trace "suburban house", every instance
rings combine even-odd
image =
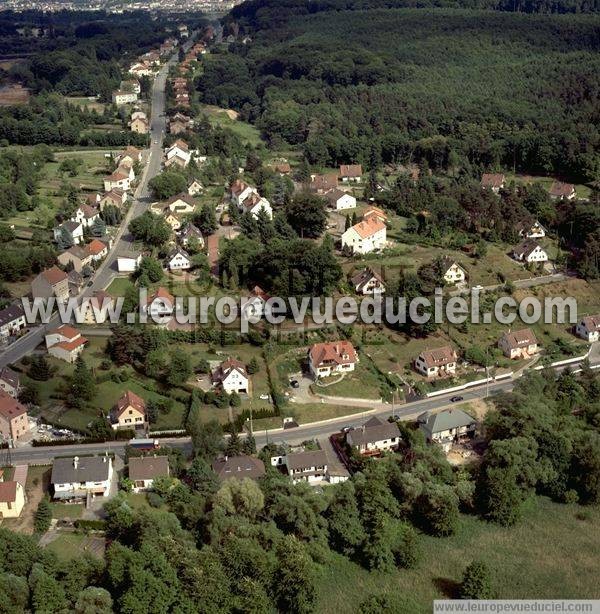
[[[172,118],[169,123],[169,129],[170,133],[176,135],[184,133],[188,130],[188,124],[178,119]]]
[[[457,352],[448,346],[438,348],[424,351],[419,354],[415,361],[415,369],[427,378],[441,377],[447,375],[451,375],[456,372],[457,360]]]
[[[114,188],[104,194],[101,198],[99,202],[99,207],[102,212],[106,206],[113,206],[119,209],[121,209],[127,200],[127,193],[119,188]]]
[[[546,236],[546,229],[539,223],[540,222],[536,220],[532,222],[523,222],[518,225],[518,232],[519,236],[529,239],[533,239],[542,238]]]
[[[245,182],[237,178],[230,186],[230,199],[239,209],[241,206],[241,204],[245,198],[255,191],[255,188],[249,185]]]
[[[257,218],[261,209],[267,215],[270,220],[273,217],[272,208],[269,201],[265,198],[260,196],[258,192],[254,191],[242,201],[239,207],[242,212],[247,213]]]
[[[73,269],[68,272],[68,278],[69,292],[72,297],[76,297],[80,292],[83,286],[84,279],[81,273]]]
[[[142,93],[141,92],[141,86],[140,82],[136,79],[132,79],[128,80],[122,80],[120,83],[119,89],[125,91],[132,91],[138,94]],[[143,113],[140,110],[136,113]]]
[[[184,192],[172,197],[166,202],[166,206],[170,211],[184,214],[193,213],[196,203],[193,197],[188,194]]]
[[[130,189],[130,184],[131,180],[128,172],[126,172],[120,167],[108,176],[105,177],[103,181],[104,187],[105,192],[108,192],[116,188],[121,190],[126,191]]]
[[[247,478],[256,480],[265,475],[265,469],[264,464],[260,459],[246,455],[237,455],[235,456],[226,456],[219,458],[212,462],[212,469],[218,475],[219,480],[223,481],[231,478],[242,479]]]
[[[153,71],[148,63],[144,62],[137,62],[133,64],[129,69],[129,73],[134,75],[138,77],[143,76],[149,76],[153,74]]]
[[[359,360],[358,354],[350,341],[342,340],[343,341],[327,342],[314,344],[310,349],[308,355],[309,370],[315,378],[326,377],[336,373],[340,373],[353,371]]]
[[[355,165],[340,165],[339,170],[339,175],[343,183],[344,182],[352,182],[359,183],[361,182],[363,173],[361,165]]]
[[[65,240],[69,241],[74,244],[79,244],[84,242],[84,227],[80,222],[69,220],[57,226],[53,230],[54,240],[58,242]]]
[[[400,442],[400,433],[395,422],[383,421],[374,416],[367,421],[362,427],[349,431],[346,435],[346,441],[349,446],[363,456],[379,456],[382,452],[390,450],[396,450]]]
[[[324,195],[330,207],[335,210],[342,210],[356,207],[356,198],[350,194],[339,189],[337,188],[329,191]]]
[[[130,130],[135,133],[143,134],[147,134],[149,131],[149,124],[148,120],[144,117],[137,117],[131,119],[130,126]]]
[[[505,184],[505,178],[504,174],[498,173],[483,173],[481,181],[481,188],[484,190],[489,190],[498,195],[499,191],[504,188]]]
[[[111,482],[113,478],[113,469],[112,458],[106,454],[102,456],[87,456],[67,458],[55,458],[53,462],[51,481],[54,491],[53,499],[66,500],[99,496],[108,496],[110,492]]]
[[[133,484],[132,489],[134,493],[151,490],[155,479],[161,477],[169,477],[170,473],[168,458],[167,456],[147,456],[143,457],[130,457],[128,463],[128,476]]]
[[[179,239],[181,243],[184,247],[187,247],[190,241],[196,241],[199,247],[203,248],[205,243],[203,236],[200,230],[192,223],[188,223],[181,231],[179,235]]]
[[[363,220],[368,220],[372,218],[378,220],[384,224],[387,224],[388,217],[384,210],[380,208],[374,206],[370,206],[363,214]]]
[[[535,335],[531,329],[527,328],[511,332],[505,332],[498,341],[498,346],[503,352],[505,356],[511,359],[527,359],[539,352],[539,346]]]
[[[248,374],[245,365],[241,362],[235,359],[230,358],[221,363],[212,375],[213,384],[216,386],[221,386],[226,393],[230,394],[234,392],[246,394],[249,392],[250,382]]]
[[[597,342],[600,338],[600,315],[596,315],[592,316],[587,316],[582,318],[576,325],[575,330],[577,335],[589,342]]]
[[[4,481],[3,475],[0,475],[0,519],[7,518],[15,518],[19,517],[26,502],[26,497],[24,485],[19,480]]]
[[[338,175],[334,173],[319,175],[311,175],[310,190],[318,194],[322,195],[329,191],[337,188],[338,182]]]
[[[467,271],[456,261],[448,257],[444,257],[441,262],[441,273],[445,283],[451,285],[463,283],[467,280]]]
[[[60,301],[66,302],[69,297],[69,290],[68,275],[56,266],[53,266],[37,275],[31,283],[31,290],[33,298],[48,298],[54,296]]]
[[[164,207],[163,212],[164,220],[173,231],[176,232],[182,228],[184,221],[184,214],[177,212],[173,211],[168,207]]]
[[[73,364],[83,351],[88,340],[76,329],[66,324],[64,324],[50,331],[45,336],[45,341],[47,349],[49,355]]]
[[[379,296],[385,293],[385,285],[381,276],[369,267],[368,267],[363,270],[356,273],[351,277],[351,282],[357,294]]]
[[[311,450],[302,452],[290,453],[285,456],[284,463],[287,468],[289,476],[294,484],[301,482],[313,483],[327,480],[328,472],[328,463],[325,451],[321,450]]]
[[[193,196],[195,196],[204,190],[204,186],[198,181],[194,180],[188,185],[187,190],[188,195]]]
[[[16,399],[18,396],[21,389],[19,373],[9,367],[5,367],[0,370],[0,389]]]
[[[375,250],[384,248],[386,244],[386,225],[375,217],[371,217],[358,223],[351,227],[342,234],[342,248],[349,248],[353,253],[364,254],[369,253]]]
[[[84,204],[86,204],[93,209],[97,207],[99,203],[101,198],[101,194],[97,192],[92,192],[94,193],[89,193],[85,195],[84,202]]]
[[[96,262],[102,259],[107,256],[108,252],[108,245],[102,241],[98,239],[94,238],[85,247],[86,252],[88,253],[90,257],[92,262]]]
[[[127,91],[117,90],[112,93],[112,100],[113,104],[119,105],[128,104],[138,101],[138,93],[131,91]]]
[[[73,215],[70,219],[72,222],[77,222],[87,228],[91,227],[100,217],[100,213],[98,209],[87,204],[81,204],[77,209]]]
[[[519,261],[528,263],[547,262],[549,258],[547,252],[534,240],[530,239],[526,239],[513,249],[513,258]]]
[[[73,245],[57,256],[57,260],[62,266],[66,267],[70,264],[72,264],[74,270],[81,273],[84,267],[88,265],[92,262],[92,258],[87,249],[78,245]]]
[[[191,260],[189,255],[183,248],[179,247],[175,247],[168,255],[166,259],[166,264],[169,270],[173,271],[184,270],[189,270],[192,265]]]
[[[274,165],[273,170],[281,176],[287,176],[291,174],[291,167],[289,163],[290,162],[279,162]]]
[[[18,439],[28,432],[29,422],[26,408],[16,399],[3,390],[0,390],[0,434],[4,442],[19,440]]]
[[[141,253],[134,251],[125,251],[118,254],[117,259],[117,266],[118,272],[122,273],[126,273],[135,272],[139,266],[142,258]]]
[[[117,156],[116,160],[119,165],[123,165],[128,164],[132,165],[137,162],[141,162],[143,155],[142,151],[137,148],[133,146],[129,145]]]
[[[145,112],[138,110],[134,110],[131,115],[130,119],[132,120],[140,118],[147,119],[147,115]]]
[[[573,184],[565,183],[557,181],[554,181],[550,187],[549,194],[552,199],[559,200],[573,200],[576,196],[576,192],[575,188]]]
[[[174,144],[167,148],[165,153],[166,163],[167,164],[172,161],[176,158],[180,160],[183,167],[186,167],[189,163],[191,159],[191,154],[189,150],[189,147],[185,141],[178,139]]]
[[[252,289],[251,294],[243,305],[243,313],[247,318],[256,317],[262,317],[266,303],[271,297],[259,286],[257,285]]]
[[[432,443],[440,444],[446,453],[454,443],[467,438],[472,438],[475,433],[477,423],[475,419],[461,409],[451,409],[442,411],[438,413],[425,412],[419,416],[417,420],[420,428],[424,435],[427,442]]]
[[[124,175],[127,175],[131,183],[135,178],[135,172],[133,166],[134,163],[129,160],[129,158],[120,162],[115,172],[118,172]]]
[[[145,309],[146,313],[151,317],[157,319],[171,317],[175,308],[175,299],[165,288],[159,287],[152,295],[148,297]]]
[[[110,415],[110,421],[113,429],[126,428],[133,429],[146,426],[146,404],[144,400],[133,392],[127,390],[117,401],[111,410]]]
[[[109,315],[108,310],[113,308],[115,304],[115,300],[113,297],[103,290],[95,291],[93,297],[87,297],[82,301],[81,309],[83,314],[83,320],[85,324],[101,324],[105,322]]]
[[[0,310],[0,341],[5,340],[11,336],[19,334],[21,330],[25,329],[27,324],[22,305],[14,303]]]

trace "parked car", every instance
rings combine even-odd
[[[260,400],[267,400],[267,402],[270,398],[271,397],[267,394],[262,394],[259,396]]]
[[[354,430],[354,427],[349,425],[342,427],[341,432],[343,433],[347,433]]]
[[[464,397],[462,396],[454,396],[450,398],[450,401],[453,403],[458,402],[464,400]]]

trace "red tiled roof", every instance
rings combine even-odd
[[[361,177],[363,173],[361,165],[340,165],[340,176],[345,177]]]
[[[152,295],[147,298],[147,304],[151,304],[154,300],[158,298],[168,300],[173,306],[175,302],[174,298],[164,287],[159,287]]]
[[[362,239],[372,236],[376,233],[386,228],[385,224],[380,220],[373,216],[371,216],[366,219],[358,223],[352,227],[359,235]]]
[[[318,343],[312,346],[309,351],[310,358],[313,365],[318,366],[324,363],[349,364],[356,362],[357,358],[357,354],[352,344],[348,341],[340,341],[324,343]]]
[[[128,390],[118,399],[113,411],[118,418],[127,408],[132,407],[140,412],[140,413],[145,414],[146,410],[146,403],[141,397],[129,390]]]
[[[50,268],[45,270],[40,273],[46,280],[49,284],[53,286],[67,279],[69,276],[55,265]]]
[[[86,247],[89,254],[93,255],[97,255],[101,253],[108,248],[107,247],[106,244],[101,241],[97,239],[93,239]]]
[[[505,181],[505,176],[500,173],[483,173],[481,181],[481,186],[485,188],[501,188]]]
[[[0,502],[5,503],[13,503],[16,501],[17,483],[16,481],[11,481],[7,482],[0,482]]]
[[[9,421],[27,412],[25,407],[17,400],[12,397],[2,389],[0,389],[0,414],[5,420]]]
[[[59,334],[71,340],[79,336],[80,332],[75,328],[67,324],[63,324],[57,328],[49,331],[48,334]]]

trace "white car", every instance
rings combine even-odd
[[[270,398],[268,394],[263,394],[259,396],[260,400],[269,400]]]

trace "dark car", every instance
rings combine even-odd
[[[290,382],[289,383],[292,388],[299,388],[299,382],[296,380],[290,380]]]
[[[93,280],[91,280],[87,283],[87,287],[91,287],[93,284],[94,283]]]
[[[462,396],[454,396],[450,398],[450,401],[453,403],[458,402],[464,400],[464,397]]]

